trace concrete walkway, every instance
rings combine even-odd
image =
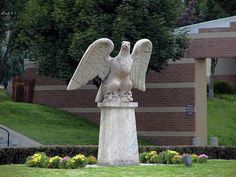
[[[5,126],[1,124],[0,123],[0,127],[2,127],[10,132],[10,138],[9,136],[10,142],[10,147],[36,147],[43,146],[43,145],[23,135]],[[7,134],[4,130],[0,129],[0,147],[7,147]]]

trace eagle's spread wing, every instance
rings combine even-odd
[[[138,88],[137,89],[142,91],[146,91],[145,81],[146,73],[148,66],[152,50],[152,44],[150,40],[146,39],[142,39],[138,41],[137,41],[133,49],[133,51],[131,55],[132,61],[133,59],[133,64],[130,75],[134,88]]]
[[[77,89],[84,85],[97,76],[99,76],[102,80],[106,77],[109,72],[109,66],[110,54],[113,50],[114,46],[113,42],[109,39],[105,38],[101,38],[92,43],[88,48],[83,56],[72,77],[67,88],[67,90],[72,90]]]

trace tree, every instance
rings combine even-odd
[[[89,0],[84,1],[80,0],[72,0],[68,1],[60,0],[55,1],[53,0],[48,1],[44,0],[28,0],[23,12],[20,15],[19,21],[17,23],[17,35],[14,41],[13,50],[23,51],[33,60],[37,60],[39,72],[45,75],[54,77],[68,81],[71,77],[80,59],[87,48],[94,40],[103,37],[109,37],[115,44],[115,50],[112,54],[113,56],[117,54],[120,47],[121,40],[129,40],[133,45],[139,38],[150,38],[153,44],[153,52],[149,67],[151,69],[159,72],[167,66],[167,59],[178,59],[183,56],[185,47],[187,47],[186,38],[184,34],[173,34],[181,3],[175,3],[182,1],[178,0],[173,1],[171,0],[100,0],[99,1]]]
[[[15,29],[14,31],[15,24],[17,20],[19,11],[21,10],[24,5],[25,1],[26,0],[3,0],[1,1],[0,16],[1,27],[0,30],[0,83],[7,85],[8,80],[10,80],[13,76],[20,75],[23,71],[23,62],[22,55],[18,53],[14,52],[11,51],[11,44],[15,35]]]
[[[212,20],[226,17],[236,15],[236,0],[229,0],[231,1],[225,0],[185,0],[185,9],[182,14],[179,18],[178,21],[177,26],[184,26],[193,24],[201,22],[208,21]]]
[[[209,84],[209,91],[208,96],[210,97],[214,97],[215,93],[214,95],[214,79],[215,69],[217,65],[218,61],[218,58],[211,58],[211,65],[210,69]]]

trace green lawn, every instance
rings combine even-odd
[[[99,131],[98,126],[86,120],[72,114],[52,108],[46,106],[34,104],[24,103],[19,103],[10,101],[9,97],[3,89],[0,89],[0,123],[21,133],[37,141],[42,144],[46,145],[67,144],[74,145],[78,144],[82,145],[89,144],[98,144],[98,137]],[[139,144],[146,145],[150,145],[150,143],[146,141],[139,139]]]
[[[235,134],[236,126],[236,95],[220,95],[215,98],[212,99],[208,99],[208,137],[215,136],[219,138],[219,141],[220,145],[226,145],[224,146],[232,145],[236,146],[236,138]]]
[[[76,169],[72,170],[68,169],[52,169],[30,168],[23,165],[0,165],[0,176],[3,177],[64,177],[123,177],[158,177],[156,176],[163,177],[235,177],[236,171],[236,160],[210,160],[205,164],[195,164],[191,167],[186,167],[183,165],[168,165],[146,166],[120,167],[100,167],[94,168]]]

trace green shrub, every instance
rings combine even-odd
[[[97,161],[96,157],[92,156],[90,156],[86,159],[88,160],[88,164],[96,164],[97,162]]]
[[[85,167],[88,163],[93,164],[97,163],[96,162],[96,158],[93,156],[89,156],[87,159],[83,154],[79,154],[71,158],[69,156],[65,156],[64,158],[59,157],[61,156],[56,156],[49,158],[47,157],[45,153],[37,153],[32,156],[29,156],[26,160],[26,162],[27,166],[32,167],[37,167],[52,168],[71,169],[81,168]]]
[[[214,93],[219,94],[232,94],[234,91],[233,86],[231,86],[228,82],[222,81],[215,81],[214,84]]]
[[[183,158],[182,157],[178,152],[172,159],[172,163],[175,164],[179,164],[183,163]]]
[[[147,163],[148,161],[148,152],[144,152],[139,155],[139,159],[141,163]]]
[[[87,158],[83,155],[81,154],[79,154],[75,156],[70,159],[69,162],[72,169],[81,168],[85,167],[88,163],[88,162]]]
[[[62,159],[62,158],[58,156],[54,156],[54,157],[49,158],[47,165],[48,168],[59,168],[59,163]]]
[[[198,160],[198,155],[194,154],[191,155],[192,159],[193,162],[197,162]]]
[[[153,155],[150,160],[150,163],[159,163],[160,159],[160,158],[158,154],[154,155]]]
[[[43,168],[47,166],[48,158],[45,153],[41,152],[37,152],[39,153],[35,153],[33,156],[29,156],[26,160],[26,165],[29,167],[39,167]]]
[[[157,163],[157,161],[158,155],[156,151],[151,151],[149,152],[144,152],[140,154],[139,158],[141,163]]]
[[[160,158],[160,163],[167,164],[172,164],[173,163],[172,160],[174,157],[174,156],[178,154],[179,156],[179,153],[175,151],[171,150],[168,150],[164,151],[159,154]]]
[[[62,169],[71,169],[71,166],[69,162],[71,158],[68,156],[66,156],[62,158],[59,163],[59,168]]]
[[[186,154],[180,155],[180,153],[172,150],[166,150],[164,151],[163,151],[158,154],[157,153],[156,151],[152,151],[146,152],[140,154],[140,162],[143,163],[152,163],[169,164],[180,164],[184,162],[184,158],[190,155],[191,154]],[[199,156],[194,153],[191,155],[192,162],[204,163],[207,162],[208,156],[205,154],[203,154],[199,155]]]

